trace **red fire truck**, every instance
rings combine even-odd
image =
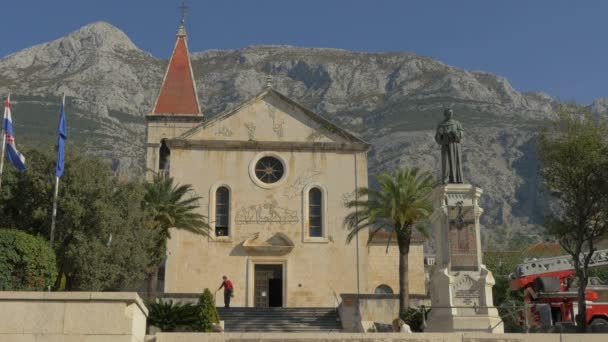
[[[512,291],[523,291],[526,309],[522,317],[522,325],[532,326],[551,325],[567,323],[575,324],[575,318],[578,311],[578,295],[572,259],[570,256],[551,257],[527,260],[517,266],[515,273],[511,274],[509,286]],[[586,291],[586,299],[587,305],[586,318],[588,324],[608,324],[608,303],[598,301],[598,289],[603,286],[590,286]],[[593,255],[589,267],[608,266],[608,249],[596,251]]]

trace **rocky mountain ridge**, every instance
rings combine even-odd
[[[434,126],[441,119],[443,107],[451,106],[467,131],[464,145],[465,175],[468,180],[484,189],[484,236],[493,241],[506,241],[510,238],[523,239],[537,235],[545,202],[538,190],[534,139],[539,123],[554,116],[557,103],[548,95],[541,93],[522,93],[515,90],[505,78],[484,72],[458,69],[429,58],[406,52],[364,53],[333,49],[302,48],[287,46],[252,46],[237,50],[215,50],[192,53],[191,57],[202,109],[209,117],[234,106],[262,90],[269,74],[273,77],[274,88],[340,125],[360,135],[375,146],[369,156],[370,174],[406,165],[438,171],[439,153],[433,139]],[[0,93],[13,92],[13,118],[22,142],[33,141],[33,145],[48,146],[53,142],[60,96],[65,92],[68,98],[70,138],[72,146],[109,159],[117,170],[138,174],[143,164],[144,115],[150,111],[157,95],[167,62],[139,49],[122,31],[107,23],[97,22],[86,26],[62,38],[14,53],[0,60]],[[608,101],[599,100],[590,107],[599,114],[606,111]],[[189,39],[197,39],[196,32],[189,32]],[[168,51],[174,42],[167,42]]]

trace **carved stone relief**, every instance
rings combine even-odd
[[[215,133],[216,136],[220,136],[229,137],[233,135],[233,132],[228,127],[222,126],[218,128],[218,129]]]
[[[312,182],[317,176],[321,174],[321,172],[317,170],[313,169],[308,169],[293,182],[285,187],[283,194],[286,198],[291,199],[298,197],[301,193],[302,189],[308,184]]]
[[[254,140],[255,138],[256,125],[252,122],[247,122],[243,125],[246,127],[248,138],[250,140]]]
[[[478,281],[476,281],[468,275],[463,275],[454,280],[454,288],[453,297],[455,306],[474,306],[479,305],[480,290],[480,286]]]
[[[453,271],[474,270],[478,270],[477,245],[477,240],[475,226],[474,208],[471,206],[463,206],[463,202],[459,201],[455,206],[448,206],[449,224],[449,243],[451,268]]]
[[[284,128],[285,120],[278,115],[275,108],[271,105],[267,103],[266,104],[268,111],[269,115],[272,120],[272,124],[273,130],[277,136],[278,138],[282,138],[284,135]]]
[[[306,141],[311,142],[316,142],[321,140],[324,136],[324,135],[319,132],[312,132],[306,137]]]
[[[250,224],[279,223],[283,224],[290,223],[298,223],[298,218],[297,211],[284,208],[278,206],[276,201],[269,201],[264,203],[242,206],[237,209],[235,220],[237,224]]]

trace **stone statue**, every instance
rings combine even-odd
[[[464,183],[462,174],[461,155],[460,143],[463,137],[463,131],[461,123],[453,119],[453,113],[452,109],[445,109],[444,114],[444,120],[438,124],[435,137],[436,142],[441,145],[442,163],[442,180],[443,184],[456,183],[460,184]]]

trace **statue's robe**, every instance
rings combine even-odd
[[[462,140],[463,132],[462,126],[458,121],[449,119],[451,120],[444,121],[438,125],[435,140],[441,145],[442,163],[442,180],[444,184],[455,183],[463,183],[460,141]]]

